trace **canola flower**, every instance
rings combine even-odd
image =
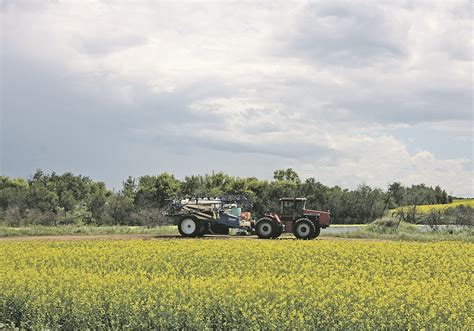
[[[454,200],[453,202],[446,204],[419,205],[416,208],[417,213],[422,214],[426,214],[433,211],[445,210],[462,206],[474,208],[474,199],[464,199],[460,200]],[[395,209],[391,210],[391,212],[396,212],[394,211],[402,210],[406,212],[408,212],[413,208],[410,206],[407,206],[403,207],[399,207]]]
[[[474,302],[473,279],[474,252],[472,244],[460,242],[416,243],[404,242],[333,241],[259,240],[173,240],[74,241],[0,241],[0,327],[41,328],[105,328],[280,329],[336,328],[470,329],[474,328],[473,315]]]

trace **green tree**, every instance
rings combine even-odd
[[[136,196],[137,190],[137,186],[136,181],[133,177],[129,176],[125,182],[123,182],[123,187],[122,191],[124,196],[130,199],[134,200]]]
[[[181,183],[172,174],[164,173],[157,176],[143,176],[139,178],[138,188],[135,200],[137,206],[142,208],[146,207],[153,208],[163,208],[168,204],[168,200],[181,194],[180,191]]]
[[[86,202],[88,209],[92,216],[92,221],[99,225],[105,223],[105,217],[107,197],[111,195],[111,192],[107,190],[104,183],[100,182],[98,183],[94,183],[90,186],[91,191]]]
[[[107,202],[107,211],[108,215],[112,221],[112,225],[131,225],[132,221],[131,214],[135,211],[135,207],[133,199],[125,196],[122,191],[117,193],[109,195]]]
[[[45,184],[41,181],[35,181],[30,183],[29,188],[28,194],[26,199],[28,207],[38,209],[43,212],[50,211],[56,213],[59,207],[58,202],[58,197],[56,193],[49,190]]]
[[[394,207],[402,206],[404,204],[405,196],[405,188],[399,182],[395,182],[388,186],[389,187],[388,191],[390,192],[392,200],[394,201]]]
[[[26,207],[26,198],[28,194],[29,188],[27,181],[22,178],[11,178],[3,176],[0,176],[0,208],[4,210],[8,209],[10,207],[17,207],[23,211]]]
[[[181,185],[181,193],[183,197],[186,196],[195,196],[193,195],[202,196],[207,195],[206,189],[204,184],[203,177],[199,175],[193,175],[191,176],[186,176],[182,184]]]
[[[300,183],[300,179],[298,174],[291,168],[286,168],[288,169],[284,169],[276,170],[274,172],[274,179],[278,181],[284,181],[284,180],[296,183]]]
[[[72,211],[77,203],[71,191],[64,191],[59,197],[59,206],[63,208],[66,213]]]

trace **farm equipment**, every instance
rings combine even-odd
[[[229,234],[229,229],[234,228],[239,229],[241,233],[251,233],[255,222],[251,221],[250,212],[242,212],[242,208],[249,209],[253,206],[246,197],[239,195],[225,195],[220,197],[210,198],[195,198],[172,201],[166,214],[175,217],[175,222],[181,235],[185,237],[199,237],[208,234]]]
[[[306,202],[306,198],[280,198],[280,213],[270,213],[259,219],[255,225],[255,231],[259,238],[266,239],[278,238],[284,232],[293,233],[296,238],[306,240],[313,239],[320,235],[321,228],[329,227],[330,215],[329,210],[328,212],[305,209]]]
[[[268,213],[256,221],[252,219],[249,211],[241,211],[251,209],[252,205],[246,197],[239,195],[226,195],[214,198],[195,198],[180,200],[173,200],[165,214],[175,217],[175,222],[181,235],[185,237],[199,237],[208,234],[229,234],[229,229],[234,228],[243,234],[255,234],[262,239],[276,239],[284,232],[293,233],[296,238],[306,240],[316,238],[320,233],[321,229],[329,226],[330,216],[328,212],[305,209],[306,198],[280,198],[280,213]]]

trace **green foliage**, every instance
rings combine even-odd
[[[445,225],[436,229],[429,227],[418,226],[387,216],[363,227],[356,231],[332,234],[334,236],[348,238],[359,238],[383,240],[424,241],[463,241],[474,242],[474,228],[470,226]]]
[[[438,185],[434,188],[425,186],[424,184],[414,185],[410,187],[403,187],[400,183],[396,182],[389,186],[388,192],[390,196],[390,209],[400,206],[409,205],[421,205],[444,204],[450,203],[452,200],[447,194],[445,190],[442,190]]]
[[[129,176],[125,182],[123,182],[123,187],[122,192],[124,196],[133,200],[135,199],[137,191],[137,186],[136,181],[133,177]]]
[[[58,196],[56,192],[50,189],[52,187],[48,187],[46,183],[39,181],[34,181],[30,183],[27,197],[26,198],[26,203],[29,208],[36,208],[44,212],[49,211],[56,212],[59,206],[58,201]]]
[[[0,223],[7,225],[43,224],[47,225],[62,224],[119,225],[141,225],[166,224],[169,220],[163,218],[159,211],[167,205],[170,199],[178,197],[206,196],[210,197],[225,194],[241,194],[247,196],[254,205],[252,212],[255,217],[259,217],[268,212],[276,212],[279,208],[279,197],[307,197],[307,208],[321,210],[330,210],[332,223],[368,223],[384,215],[387,210],[406,205],[432,204],[449,202],[450,197],[438,186],[434,188],[421,184],[405,187],[399,183],[392,183],[386,191],[363,184],[353,190],[326,186],[312,177],[302,181],[293,168],[274,170],[274,181],[260,180],[254,177],[245,178],[233,177],[220,172],[203,175],[192,175],[180,180],[168,173],[142,176],[137,179],[130,176],[124,181],[122,189],[116,192],[109,191],[103,182],[96,182],[85,176],[75,175],[69,172],[59,175],[55,173],[48,174],[38,169],[29,180],[0,176]],[[470,221],[469,217],[459,211],[458,216],[466,222]]]
[[[91,185],[91,189],[90,193],[85,200],[85,204],[87,205],[88,210],[91,214],[92,218],[90,219],[93,220],[98,224],[102,224],[105,217],[105,212],[107,197],[111,195],[111,192],[107,191],[104,183],[94,183],[94,185]]]
[[[29,187],[27,181],[22,178],[11,178],[3,176],[0,176],[0,209],[4,210],[10,207],[17,207],[22,209],[26,208],[26,197],[28,193]]]
[[[135,201],[138,207],[162,208],[166,205],[168,200],[180,194],[181,182],[172,175],[167,173],[164,173],[158,176],[143,176],[139,178],[138,186]]]
[[[64,213],[64,216],[58,218],[57,222],[56,220],[56,225],[71,225],[80,226],[84,224],[88,224],[91,223],[92,218],[92,214],[84,205],[74,209],[75,210],[69,213]]]
[[[118,225],[130,225],[131,220],[130,218],[135,209],[134,202],[131,198],[127,197],[120,193],[118,194],[110,195],[107,202],[107,215],[109,216],[111,221],[107,222],[107,224]]]
[[[291,168],[287,168],[289,169],[281,169],[274,171],[274,179],[278,181],[287,181],[295,183],[300,183],[300,179],[298,174]]]

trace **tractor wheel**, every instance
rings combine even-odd
[[[275,229],[275,232],[273,236],[271,237],[274,239],[275,239],[281,236],[281,235],[283,231],[283,226],[280,224],[278,224]]]
[[[209,223],[204,221],[198,221],[199,229],[199,231],[197,235],[199,237],[203,237],[204,235],[209,233]]]
[[[194,218],[190,217],[185,217],[179,222],[178,226],[178,230],[180,234],[184,237],[194,237],[198,236],[201,230],[201,226],[202,226],[199,221]]]
[[[294,228],[293,232],[296,238],[298,239],[307,240],[315,238],[316,231],[316,227],[313,222],[306,218],[299,218],[294,224]]]
[[[219,224],[211,223],[209,227],[210,231],[211,234],[222,235],[229,235],[229,229],[228,227],[221,224]]]
[[[319,236],[321,232],[321,228],[320,228],[319,224],[312,223],[315,225],[315,233],[312,239],[313,239]]]
[[[270,218],[265,217],[258,220],[255,227],[257,235],[260,239],[269,239],[273,238],[276,233],[277,229],[277,225],[275,221]]]

